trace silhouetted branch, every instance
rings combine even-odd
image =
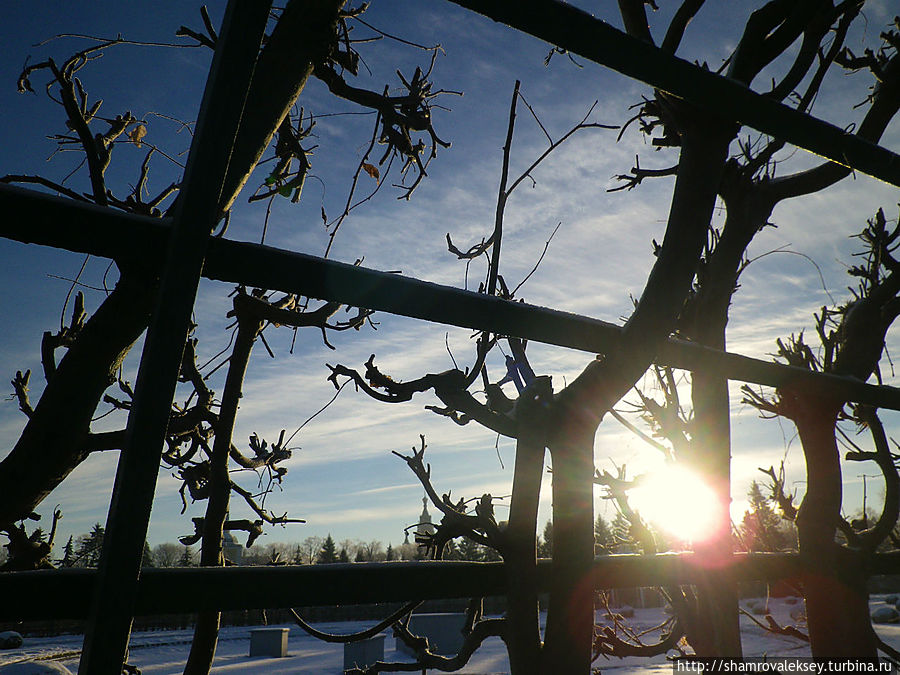
[[[432,669],[443,672],[453,672],[465,666],[475,651],[487,637],[503,636],[506,626],[505,619],[482,619],[475,623],[470,632],[465,637],[459,652],[454,657],[446,657],[434,654],[428,651],[427,639],[415,637],[403,623],[394,625],[394,634],[415,650],[417,660],[413,663],[388,663],[379,661],[365,668],[356,668],[346,671],[346,675],[373,675],[384,672],[412,672]]]
[[[262,520],[251,521],[247,519],[226,519],[223,524],[223,531],[244,531],[248,533],[248,537],[246,547],[250,548],[254,543],[263,533],[262,524]],[[193,534],[185,536],[179,537],[179,542],[186,546],[195,544],[202,539],[205,517],[196,517],[192,519],[195,530]]]
[[[771,479],[770,487],[772,498],[779,507],[783,518],[792,522],[796,521],[797,513],[797,509],[793,503],[793,495],[786,495],[785,490],[784,467],[782,463],[777,476],[773,467],[771,466],[767,469],[757,469]]]
[[[765,625],[750,613],[743,608],[739,608],[739,612],[748,618],[765,631],[777,635],[783,635],[797,638],[805,642],[809,642],[809,636],[801,631],[795,626],[781,626],[770,613],[765,616],[766,621]]]
[[[424,601],[413,601],[404,605],[386,618],[369,628],[352,634],[338,635],[317,630],[303,619],[295,609],[288,609],[298,626],[308,634],[317,639],[330,643],[341,643],[346,644],[370,638],[381,632],[415,610]]]
[[[855,409],[857,417],[870,430],[876,449],[875,453],[847,453],[846,460],[868,459],[875,461],[883,476],[885,483],[885,494],[882,512],[872,528],[857,533],[864,550],[872,554],[887,537],[889,532],[895,527],[900,516],[900,477],[887,438],[884,427],[875,409],[869,406],[858,405]]]
[[[30,369],[22,373],[22,371],[17,371],[15,377],[10,381],[14,389],[14,394],[19,404],[19,408],[26,416],[30,418],[34,412],[28,396],[29,386],[29,382],[31,373]]]
[[[431,467],[423,462],[426,446],[424,434],[419,436],[421,445],[418,450],[413,446],[413,455],[404,455],[396,451],[392,453],[404,460],[419,480],[432,503],[441,513],[443,517],[434,535],[430,535],[420,542],[437,555],[439,555],[447,541],[455,537],[464,536],[476,542],[490,547],[502,552],[504,545],[499,528],[494,515],[492,496],[488,494],[482,495],[476,506],[474,516],[467,513],[466,500],[461,499],[454,503],[451,499],[449,492],[439,497],[431,481]]]

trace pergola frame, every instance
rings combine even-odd
[[[502,564],[426,563],[334,567],[330,569],[217,569],[140,571],[140,561],[147,530],[165,432],[199,276],[268,288],[453,325],[478,329],[591,352],[609,351],[620,338],[621,329],[614,324],[268,247],[210,238],[232,143],[221,142],[236,137],[271,3],[260,0],[230,0],[218,41],[188,161],[178,214],[163,220],[135,216],[17,188],[0,185],[0,236],[118,259],[140,249],[144,257],[157,256],[161,272],[161,289],[142,355],[125,449],[121,453],[99,571],[29,572],[0,574],[0,595],[17,600],[0,608],[0,617],[34,618],[27,605],[45,608],[64,597],[79,598],[77,616],[89,618],[81,666],[84,673],[118,675],[126,654],[132,619],[135,614],[188,609],[171,589],[182,586],[211,591],[228,583],[229,593],[215,593],[215,608],[224,609],[227,596],[247,607],[255,601],[234,592],[252,577],[257,606],[273,606],[288,601],[309,605],[362,600],[402,599],[416,585],[418,598],[503,593]],[[895,185],[900,185],[900,156],[816,118],[771,101],[740,84],[665,53],[557,0],[450,0],[699,106],[717,108],[718,114]],[[658,353],[658,362],[692,370],[714,367],[728,379],[777,386],[799,378],[852,400],[900,411],[900,389],[792,368],[669,339]],[[595,586],[658,584],[670,580],[691,581],[690,555],[656,557],[616,556],[595,562]],[[796,556],[735,556],[732,566],[721,572],[742,579],[792,577],[800,564]],[[896,555],[878,556],[875,571],[898,570]],[[430,583],[413,584],[408,575],[419,575]],[[286,596],[286,582],[297,591]]]

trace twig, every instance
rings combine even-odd
[[[351,380],[347,380],[337,388],[336,392],[330,400],[318,410],[305,420],[291,435],[285,442],[286,444],[291,442],[291,441],[306,425],[321,413],[325,411],[337,398],[340,394],[343,388]]]
[[[780,626],[771,615],[767,614],[765,617],[768,624],[764,624],[740,606],[738,609],[739,613],[750,618],[756,625],[766,631],[774,634],[795,637],[809,643],[809,636],[805,634],[794,626]]]
[[[546,241],[539,257],[532,269],[513,290],[510,294],[511,298],[515,297],[520,288],[523,286],[538,269],[548,250],[550,243],[560,228],[562,223],[560,221],[550,235],[550,236]]]

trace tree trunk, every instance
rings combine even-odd
[[[116,286],[85,324],[75,342],[65,354],[44,390],[16,445],[0,464],[0,523],[11,523],[27,517],[91,452],[86,443],[90,422],[105,391],[116,380],[117,372],[129,350],[147,326],[157,288],[154,276],[124,269]]]
[[[727,379],[712,371],[696,371],[691,374],[691,393],[694,418],[689,456],[680,458],[698,475],[704,476],[717,499],[716,529],[706,540],[696,543],[693,549],[712,573],[697,588],[698,631],[687,637],[700,656],[725,656],[740,657],[742,653],[736,584],[714,572],[727,566],[733,552],[730,513],[731,494],[730,475],[731,447],[730,422],[730,400]],[[689,322],[685,333],[691,339],[705,346],[724,351],[726,344],[726,328],[729,308],[744,251],[755,229],[738,216],[733,218],[730,213],[718,245],[711,254],[700,289],[690,309],[694,320]],[[735,230],[745,235],[735,238]]]
[[[224,562],[222,547],[224,523],[228,512],[231,484],[228,472],[229,454],[242,387],[253,345],[262,325],[258,319],[242,318],[238,313],[238,331],[230,361],[210,460],[209,495],[203,529],[200,565],[207,567],[223,566]],[[206,611],[198,614],[189,656],[184,671],[185,675],[208,675],[215,653],[221,614],[217,611]],[[242,296],[238,295],[235,299],[236,312]]]
[[[835,541],[836,527],[840,514],[842,494],[841,471],[835,429],[840,403],[817,396],[811,392],[782,391],[782,404],[787,406],[789,417],[794,420],[803,446],[807,471],[807,490],[797,517],[800,553],[804,562],[804,571],[801,577],[806,604],[811,651],[815,657],[877,657],[877,645],[869,618],[868,599],[862,565],[847,565],[843,558],[854,558],[853,551],[843,551]]]
[[[620,348],[593,362],[558,396],[556,416],[549,446],[553,463],[554,564],[545,641],[544,670],[549,673],[586,674],[590,672],[593,625],[593,597],[590,569],[593,558],[593,441],[596,429],[606,411],[626,394],[651,363],[661,341],[673,331],[693,279],[707,233],[734,126],[667,99],[665,103],[675,115],[684,116],[681,153],[664,240],[636,310],[625,326]]]
[[[507,578],[507,629],[505,639],[509,656],[511,675],[535,675],[539,672],[541,648],[537,586],[537,561],[536,540],[537,518],[545,450],[542,436],[535,437],[523,431],[517,442],[513,485],[508,524],[506,532],[507,541],[504,556]]]
[[[697,653],[701,656],[718,656],[741,657],[742,651],[739,623],[737,587],[733,580],[723,578],[719,571],[727,565],[733,554],[730,513],[730,409],[727,380],[714,373],[694,372],[692,376],[694,431],[688,465],[708,482],[716,497],[718,514],[715,531],[705,540],[694,545],[694,550],[703,565],[709,569],[709,575],[697,587],[698,611],[703,630],[707,633],[705,640],[712,647],[712,653]]]
[[[559,440],[554,440],[550,448],[553,468],[552,486],[553,504],[553,547],[550,597],[541,672],[547,675],[566,674],[586,674],[591,672],[594,618],[594,595],[592,579],[592,566],[594,554],[593,510],[593,446],[595,427],[570,428]]]

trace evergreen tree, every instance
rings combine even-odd
[[[338,562],[342,563],[346,563],[351,562],[346,548],[342,547],[339,554]]]
[[[547,558],[552,557],[553,527],[552,520],[548,520],[543,531],[543,536],[538,541],[538,557]]]
[[[467,538],[464,537],[460,539],[459,550],[460,559],[470,561],[483,561],[483,552],[481,546]]]
[[[190,546],[185,545],[182,552],[181,556],[178,561],[177,566],[182,567],[190,567],[194,565],[194,553]]]
[[[295,565],[302,565],[304,561],[303,560],[303,555],[302,548],[298,543],[294,549],[290,564]]]
[[[776,552],[784,549],[788,544],[788,538],[781,526],[781,517],[777,514],[762,490],[758,482],[754,480],[751,484],[748,493],[749,508],[743,518],[740,528],[745,549],[752,552]]]
[[[145,540],[144,548],[142,556],[141,566],[147,568],[151,568],[156,566],[154,558],[149,543]]]
[[[497,550],[491,547],[482,546],[480,547],[481,553],[481,560],[487,562],[497,562],[502,561],[502,557]]]
[[[329,564],[338,562],[338,557],[334,540],[329,532],[317,556],[316,560],[317,564]]]
[[[97,521],[89,534],[78,538],[79,542],[76,557],[79,565],[86,567],[95,567],[98,565],[102,548],[105,531],[104,527]]]
[[[611,527],[614,540],[615,552],[634,552],[635,547],[631,533],[631,524],[622,512],[618,512],[612,522]]]
[[[605,520],[602,515],[598,514],[595,523],[594,534],[595,532],[595,554],[605,554],[614,553],[616,541],[611,527]]]
[[[59,562],[60,566],[64,568],[72,567],[75,563],[75,556],[73,540],[73,536],[70,536],[63,550],[64,556]]]
[[[386,552],[385,557],[385,561],[392,561],[396,559],[396,555],[393,548],[389,542]]]
[[[461,555],[459,549],[456,544],[455,540],[451,539],[446,543],[443,553],[443,560],[461,560]]]

